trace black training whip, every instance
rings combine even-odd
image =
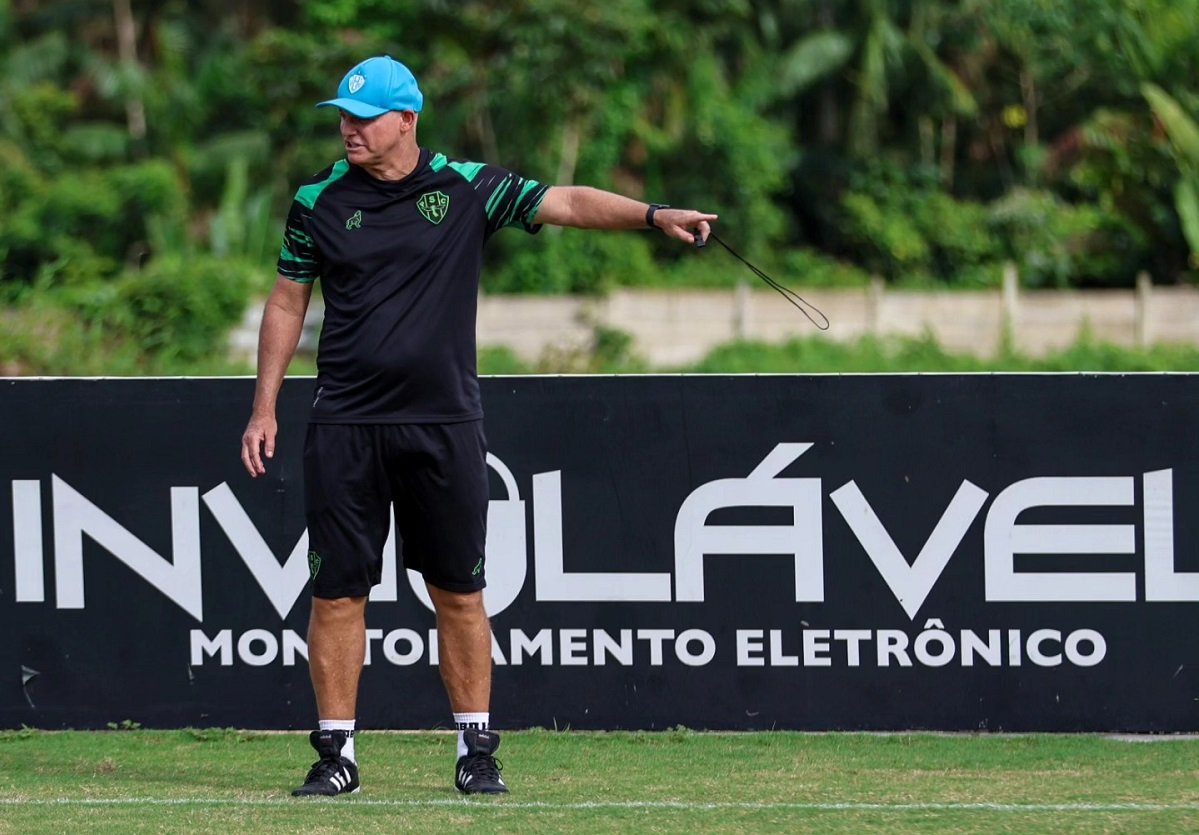
[[[818,308],[795,292],[777,281],[739,254],[713,232],[710,231],[708,237],[716,241],[733,256],[741,262],[769,286],[776,291],[808,318],[810,322],[820,330],[829,330],[830,322],[826,315]],[[696,247],[701,248],[707,243],[698,230],[693,232]],[[823,324],[811,315],[810,310],[818,315]]]

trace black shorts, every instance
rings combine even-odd
[[[322,598],[361,597],[380,582],[383,550],[389,531],[392,505],[403,566],[421,573],[432,586],[454,592],[472,592],[484,588],[485,529],[489,495],[485,439],[481,420],[458,423],[373,425],[309,424],[304,451],[305,496],[313,595]]]

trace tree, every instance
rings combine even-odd
[[[777,92],[780,99],[801,97],[810,90],[819,90],[818,136],[821,143],[843,142],[853,157],[863,158],[877,152],[892,102],[902,100],[910,123],[927,114],[937,118],[973,117],[977,109],[973,95],[954,69],[936,50],[943,45],[940,28],[946,21],[945,6],[921,0],[904,4],[879,0],[857,0],[850,4],[838,4],[823,0],[785,0],[780,5],[778,18],[786,15],[789,25],[782,37],[794,37],[779,59]],[[848,101],[848,119],[842,118],[834,94],[839,82],[848,81],[854,92]],[[848,126],[843,136],[838,128]]]

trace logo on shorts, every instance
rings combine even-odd
[[[438,224],[447,216],[450,197],[439,190],[422,195],[417,202],[417,208],[426,219],[432,223]]]
[[[363,216],[361,210],[357,210],[354,214],[349,217],[345,222],[345,229],[350,230],[361,228]]]
[[[478,576],[481,572],[483,568],[484,562],[484,558],[480,557],[477,564],[472,570],[472,576]]]
[[[319,554],[313,550],[309,550],[307,556],[310,575],[312,578],[316,577],[320,569],[322,560]]]

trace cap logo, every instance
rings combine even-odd
[[[349,80],[348,85],[348,89],[351,94],[355,94],[365,85],[366,81],[365,77],[360,74],[354,74]]]

